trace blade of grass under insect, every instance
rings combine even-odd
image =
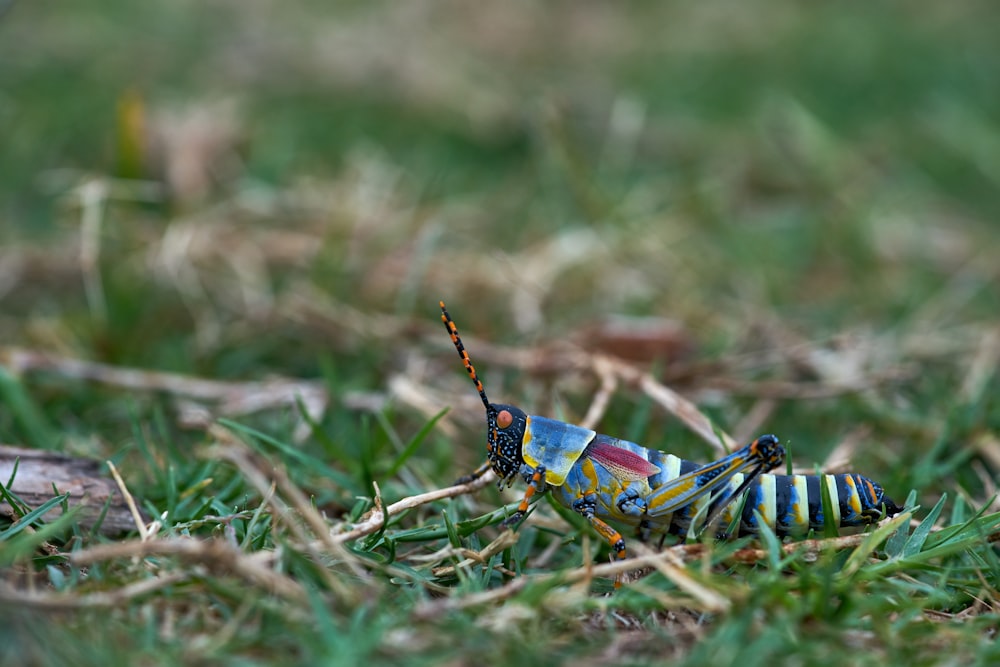
[[[859,545],[849,555],[841,571],[842,576],[849,578],[863,566],[867,563],[872,553],[891,534],[900,527],[906,525],[913,514],[908,511],[897,515],[889,521],[867,534]]]
[[[347,521],[354,523],[360,521],[361,516],[370,509],[373,505],[372,499],[364,497],[356,498],[356,501],[347,515]]]
[[[590,524],[582,515],[563,506],[556,501],[551,494],[545,494],[545,498],[550,508],[564,521],[578,532],[586,530]]]
[[[730,537],[739,536],[742,525],[742,519],[745,508],[748,501],[748,493],[742,493],[736,500],[737,506],[733,513],[733,517],[727,527],[726,535]],[[735,501],[730,501],[730,505]]]
[[[362,547],[364,551],[372,551],[376,545],[382,542],[390,524],[396,517],[388,515],[388,509],[384,509],[385,514],[382,522],[378,529],[365,540]],[[393,539],[388,539],[384,542],[390,545],[391,551],[390,558],[395,558],[395,545]]]
[[[780,542],[771,526],[766,522],[765,518],[756,508],[753,512],[758,529],[757,532],[758,537],[766,549],[768,557],[769,566],[774,570],[778,570],[781,566],[781,562],[784,555]]]
[[[448,535],[448,541],[454,549],[462,549],[462,543],[456,527],[454,523],[449,516],[447,510],[442,510],[442,516]],[[467,568],[461,567],[454,567],[454,576],[460,581],[467,584],[470,579],[468,575]],[[456,565],[463,559],[456,555],[451,558],[452,563]]]
[[[948,494],[943,494],[938,502],[921,523],[916,527],[904,546],[901,553],[901,558],[908,558],[915,555],[920,552],[936,521],[942,510]]]
[[[820,474],[819,477],[821,497],[821,501],[823,510],[823,533],[824,537],[837,537],[839,533],[839,527],[834,519],[834,505],[828,485],[826,475]]]
[[[685,538],[685,542],[691,544],[700,542],[705,537],[713,537],[715,536],[702,534],[711,528],[704,523],[710,510],[711,504],[710,502],[701,505],[690,520],[690,527]]]
[[[899,526],[897,530],[887,541],[885,547],[887,555],[891,558],[899,557],[909,537],[909,523],[907,522]],[[916,505],[916,492],[911,490],[903,506],[907,508],[913,513],[919,510],[919,506]]]
[[[987,542],[984,538],[1000,528],[1000,515],[990,515],[977,521],[971,522],[961,531],[952,535],[951,539],[932,547],[928,547],[926,541],[922,550],[905,558],[895,558],[873,566],[866,571],[874,575],[884,576],[900,571],[912,570],[923,567],[929,567],[929,564],[950,555],[965,552],[972,553],[978,547],[986,546]],[[987,550],[983,553],[991,553]]]
[[[985,526],[989,525],[999,514],[986,515],[985,512],[992,504],[992,500],[984,505],[976,514],[961,523],[947,526],[937,531],[932,531],[924,544],[924,548],[931,548],[949,540],[972,525],[978,523]]]
[[[462,548],[461,540],[455,525],[449,516],[447,510],[442,510],[441,514],[447,531],[449,542],[453,548],[459,549]]]

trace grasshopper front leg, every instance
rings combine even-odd
[[[473,471],[472,473],[465,475],[455,480],[454,485],[460,485],[472,482],[480,478],[491,470],[491,464],[489,460],[487,460]]]
[[[527,512],[531,499],[537,492],[544,489],[545,482],[544,481],[546,470],[545,466],[539,466],[534,471],[530,479],[525,493],[516,511],[503,522],[503,526],[507,528],[511,528],[518,524],[524,517]]]
[[[594,529],[611,547],[615,553],[616,559],[620,561],[626,559],[626,546],[625,541],[621,533],[596,516],[597,504],[597,493],[588,493],[573,502],[572,509],[585,517]],[[621,575],[616,575],[614,585],[616,589],[621,587]]]

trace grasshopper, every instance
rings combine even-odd
[[[774,434],[762,435],[738,450],[712,463],[700,464],[572,424],[528,413],[515,406],[490,402],[444,302],[440,302],[442,320],[487,411],[487,460],[472,473],[458,480],[462,484],[478,478],[493,469],[501,489],[522,478],[528,487],[515,512],[502,523],[512,528],[524,518],[534,495],[548,492],[564,506],[582,515],[611,547],[619,560],[626,557],[626,543],[620,532],[607,523],[607,519],[634,526],[644,539],[654,532],[681,535],[721,523],[726,526],[738,524],[738,534],[758,533],[761,520],[780,536],[818,530],[825,526],[821,487],[827,488],[833,512],[832,523],[841,526],[863,526],[901,511],[876,482],[857,474],[797,475],[767,474],[782,463],[786,452]]]

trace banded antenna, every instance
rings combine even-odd
[[[490,403],[487,397],[482,383],[479,379],[468,354],[460,338],[455,324],[448,312],[443,301],[439,302],[442,313],[441,317],[458,352],[468,373],[475,384],[484,405],[488,411],[490,408]]]

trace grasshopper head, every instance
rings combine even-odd
[[[514,406],[490,403],[486,405],[488,431],[487,442],[488,459],[501,485],[512,483],[524,463],[522,448],[527,422],[527,416],[524,411]]]

